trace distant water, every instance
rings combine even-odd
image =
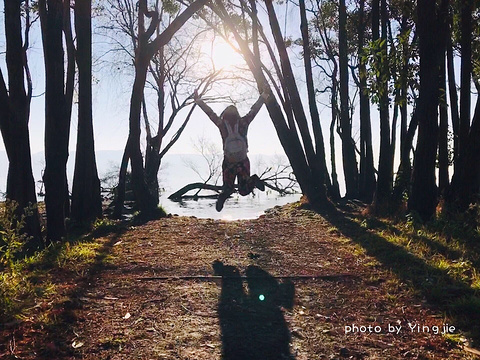
[[[252,219],[256,218],[263,214],[268,209],[278,205],[284,205],[288,203],[294,202],[299,200],[301,195],[299,194],[280,196],[274,193],[265,194],[258,191],[254,196],[250,195],[244,197],[237,194],[226,200],[224,207],[221,212],[217,212],[215,208],[216,199],[208,199],[190,200],[182,202],[174,202],[166,198],[169,194],[161,195],[160,202],[164,209],[169,213],[185,216],[194,216],[198,218],[207,218],[227,220]]]
[[[164,189],[160,202],[167,212],[184,216],[195,216],[201,218],[207,218],[231,220],[255,218],[263,214],[265,210],[275,206],[297,201],[300,197],[300,194],[281,196],[277,193],[268,190],[264,192],[255,191],[255,196],[250,195],[245,197],[234,195],[226,201],[224,208],[219,214],[215,209],[215,199],[201,199],[197,201],[191,200],[179,203],[168,200],[168,196],[189,183],[202,181],[192,168],[192,163],[200,174],[207,174],[207,166],[203,157],[197,154],[167,154],[162,161],[162,166],[159,173],[160,186]],[[115,174],[124,152],[120,151],[96,151],[98,172],[101,178],[111,172]],[[278,164],[278,155],[250,155],[253,172],[261,173],[267,166]],[[32,156],[33,172],[37,187],[37,193],[44,190],[41,181],[44,165],[44,153],[37,153]],[[0,151],[0,201],[5,190],[8,163],[5,151]],[[75,154],[73,151],[69,157],[67,172],[70,188],[72,184]],[[37,199],[43,202],[43,196]]]

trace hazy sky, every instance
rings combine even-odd
[[[110,69],[103,63],[101,69],[97,68],[94,76],[97,81],[93,86],[94,96],[93,106],[94,112],[95,145],[97,150],[115,150],[124,148],[128,134],[128,114],[131,88],[133,81],[130,71],[121,72],[116,69]],[[30,46],[28,57],[33,78],[34,94],[32,101],[30,124],[31,148],[33,153],[43,151],[44,133],[44,72],[42,44],[37,22],[31,33]],[[217,129],[198,107],[197,107],[182,136],[170,151],[172,153],[197,153],[194,144],[199,137],[204,137],[221,147],[221,139]],[[249,151],[253,153],[274,154],[284,154],[272,123],[266,112],[263,108],[249,128]],[[3,15],[3,10],[0,14],[0,66],[6,77],[4,57],[5,42],[4,38]],[[214,55],[219,59],[217,66],[228,68],[229,60],[234,54],[226,51],[227,46],[219,46],[219,51]],[[75,104],[72,116],[70,143],[70,149],[75,150],[77,117]],[[250,98],[238,105],[241,115],[245,114],[256,99],[259,94],[253,92]],[[100,57],[104,40],[97,36],[94,40],[94,53]],[[210,105],[219,115],[228,103]],[[238,55],[233,60],[233,64],[239,64]],[[0,142],[0,150],[4,150],[3,142]],[[166,135],[168,140],[172,135],[173,131]],[[0,7],[3,9],[3,0],[0,0]],[[151,97],[150,102],[157,101]],[[221,93],[223,89],[216,89]]]

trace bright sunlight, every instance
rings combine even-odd
[[[234,71],[236,68],[245,66],[245,62],[241,55],[226,42],[220,38],[216,38],[211,41],[205,41],[202,47],[202,53],[209,57],[209,61],[214,65],[215,69],[219,70],[222,69],[226,71]]]

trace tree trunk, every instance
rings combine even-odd
[[[147,30],[144,27],[144,16],[152,17],[152,12],[148,13],[146,1],[140,1],[138,16],[139,31],[138,38],[138,45],[135,55],[135,76],[130,103],[129,124],[128,151],[132,167],[131,179],[137,207],[147,217],[155,213],[157,206],[155,198],[149,191],[145,178],[144,168],[142,155],[140,147],[140,117],[148,66],[153,56],[160,48],[164,46],[189,18],[207,2],[207,0],[197,0],[171,22],[169,26],[150,43],[149,38],[154,32],[158,24],[158,14],[153,18]]]
[[[39,0],[39,10],[41,23],[45,65],[46,86],[45,91],[46,110],[45,117],[45,159],[46,167],[44,172],[45,198],[47,217],[47,240],[51,242],[59,241],[66,236],[65,217],[65,205],[68,200],[66,195],[68,194],[66,170],[68,155],[69,125],[70,127],[69,111],[64,90],[65,86],[64,79],[65,74],[64,69],[63,42],[62,36],[63,28],[63,4],[61,0]]]
[[[116,219],[122,218],[121,217],[123,210],[125,199],[126,185],[127,175],[127,171],[129,160],[129,145],[127,141],[124,151],[119,171],[119,181],[117,186],[115,190],[114,205],[113,218]]]
[[[358,195],[358,175],[357,162],[355,152],[355,145],[351,134],[352,130],[349,108],[348,55],[347,43],[346,22],[347,17],[346,10],[345,0],[340,0],[339,7],[339,54],[340,96],[340,133],[342,144],[343,165],[346,190],[345,198],[356,198]]]
[[[393,191],[393,199],[397,205],[403,202],[404,193],[407,192],[410,186],[411,174],[411,166],[410,155],[412,147],[413,137],[416,130],[416,125],[412,120],[410,123],[410,129],[409,131],[408,118],[407,98],[408,94],[408,78],[410,55],[409,44],[408,40],[402,43],[402,66],[400,78],[400,100],[401,98],[400,111],[400,163],[398,168]],[[404,14],[402,22],[402,29],[406,30],[407,16]]]
[[[428,0],[419,0],[417,5],[418,17],[419,50],[420,60],[420,90],[417,108],[419,127],[412,179],[412,189],[408,204],[409,210],[417,212],[424,221],[429,220],[435,213],[437,201],[437,191],[435,177],[435,168],[438,139],[438,117],[440,65],[445,49],[445,40],[441,35],[445,30],[445,22],[448,0],[443,0],[438,16],[435,3]],[[431,14],[428,18],[422,14]]]
[[[308,129],[303,108],[290,65],[276,16],[271,1],[266,1],[266,5],[272,30],[282,63],[282,75],[292,96],[292,103],[297,123],[302,134],[306,151],[311,155],[306,155],[301,143],[295,126],[289,127],[278,101],[272,93],[262,69],[262,65],[252,52],[236,30],[235,24],[220,1],[216,1],[212,8],[231,30],[257,83],[258,89],[265,89],[271,95],[264,101],[282,145],[289,160],[297,180],[303,193],[314,206],[329,206],[324,184],[320,184],[318,175],[319,167],[315,168],[313,145],[309,136],[305,133]],[[286,112],[292,110],[287,108]]]
[[[468,135],[465,156],[462,162],[465,166],[461,168],[460,173],[455,172],[452,183],[455,192],[458,210],[462,211],[466,211],[471,203],[477,203],[480,190],[480,97],[477,97],[476,107],[470,130]]]
[[[468,1],[461,1],[461,67],[460,102],[459,132],[458,139],[458,155],[455,156],[455,169],[452,181],[452,191],[453,195],[451,200],[454,200],[460,211],[465,211],[470,203],[475,202],[474,195],[478,194],[479,188],[479,173],[480,148],[478,144],[480,143],[480,102],[478,97],[474,117],[470,128],[471,79],[472,69],[472,4]]]
[[[288,91],[295,120],[301,136],[303,146],[305,150],[306,159],[313,176],[314,187],[319,188],[326,188],[321,174],[322,172],[321,166],[318,162],[313,146],[302,101],[296,84],[295,79],[285,44],[274,8],[271,0],[265,2],[273,36],[279,55],[282,72]]]
[[[76,1],[75,8],[75,29],[77,37],[77,56],[76,56],[78,71],[78,127],[74,177],[73,182],[71,216],[76,222],[90,222],[102,216],[102,203],[100,187],[100,181],[98,175],[95,157],[93,125],[92,110],[92,54],[91,31],[91,0]]]
[[[448,140],[448,114],[446,92],[446,76],[445,55],[444,51],[440,67],[439,87],[440,95],[439,105],[440,123],[439,127],[438,150],[439,183],[439,193],[442,194],[449,187],[449,177]]]
[[[340,194],[336,164],[335,136],[335,129],[337,125],[338,117],[338,110],[337,99],[336,71],[334,71],[335,77],[331,77],[335,80],[331,83],[335,86],[332,87],[331,111],[332,115],[331,117],[330,130],[330,155],[331,167],[332,187],[329,192],[329,196],[334,200],[338,200],[341,198]]]
[[[460,121],[459,116],[458,97],[455,76],[454,62],[453,47],[451,35],[451,23],[449,27],[449,32],[447,36],[447,65],[448,79],[449,103],[451,116],[452,128],[454,137],[454,172],[458,170],[458,163],[456,159],[458,155],[458,142]],[[450,17],[450,23],[452,20]]]
[[[16,203],[16,214],[19,219],[29,207],[23,230],[31,238],[26,246],[26,250],[30,252],[43,246],[36,202],[35,185],[32,171],[28,124],[29,119],[31,92],[31,80],[27,75],[28,94],[25,90],[25,80],[24,71],[28,70],[25,48],[23,47],[21,17],[21,2],[8,1],[4,3],[5,8],[6,58],[9,84],[8,91],[0,69],[0,119],[0,127],[9,163],[7,179],[7,186],[6,199]]]
[[[308,29],[308,25],[304,0],[300,0],[299,2],[301,22],[301,26],[303,55],[306,79],[309,105],[311,119],[315,142],[316,160],[321,168],[319,181],[326,184],[327,188],[331,186],[326,165],[326,160],[324,142],[317,105],[312,71],[311,56],[309,36]]]
[[[375,190],[376,184],[373,153],[370,112],[370,104],[367,80],[367,70],[365,60],[363,59],[364,47],[364,38],[366,25],[364,21],[364,0],[360,0],[360,4],[358,33],[359,77],[359,95],[360,117],[360,163],[359,186],[359,198],[368,203],[372,201]]]
[[[387,29],[388,15],[386,5],[386,0],[381,0],[381,5],[380,9],[381,17],[381,55],[379,67],[381,72],[377,78],[379,85],[379,104],[380,126],[380,148],[377,185],[375,200],[376,205],[381,209],[389,206],[391,196],[393,179],[392,164],[390,132],[389,107],[388,85],[389,77],[387,43]],[[378,17],[376,17],[374,26],[376,33],[372,35],[374,40],[379,39],[378,28]],[[373,1],[378,4],[378,0]]]
[[[462,162],[466,157],[467,140],[470,127],[471,105],[471,84],[472,62],[472,2],[469,0],[460,0],[461,8],[460,28],[461,33],[460,44],[461,48],[460,101],[459,131],[458,138],[458,166],[462,168],[469,165]]]

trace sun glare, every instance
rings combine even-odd
[[[244,66],[245,63],[241,55],[234,50],[231,46],[224,41],[220,39],[216,39],[212,42],[206,42],[203,48],[203,52],[209,58],[209,62],[213,62],[214,66],[218,70],[222,69],[228,71],[233,71],[235,68]]]

